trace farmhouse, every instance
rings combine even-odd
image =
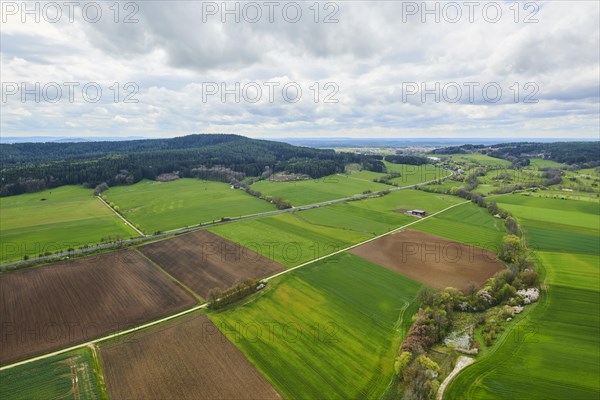
[[[424,217],[426,215],[426,211],[422,210],[412,210],[408,211],[408,214],[415,216]]]

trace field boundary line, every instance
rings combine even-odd
[[[389,231],[382,234],[339,250],[335,252],[322,256],[290,268],[284,271],[278,273],[264,279],[270,280],[290,272],[297,269],[308,265],[313,263],[347,251],[370,242],[395,233],[415,224],[419,223],[423,221],[455,207],[472,202],[470,200],[455,204],[427,216]]]
[[[98,383],[97,385],[100,392],[100,398],[104,400],[105,399],[109,399],[108,392],[106,386],[106,378],[104,372],[104,367],[102,366],[102,362],[98,353],[96,346],[92,344],[92,345],[88,346],[90,350],[92,357],[93,367],[99,377],[97,377]]]
[[[144,254],[137,247],[132,249],[149,262],[161,272],[167,276],[171,280],[175,283],[179,285],[188,292],[201,303],[203,303],[206,301],[202,297],[186,285],[179,281],[179,280],[169,273],[156,262]]]
[[[126,224],[136,231],[140,236],[145,237],[147,236],[126,219],[119,213],[115,210],[100,196],[94,196],[96,197],[107,207],[122,220]]]
[[[208,307],[208,303],[204,303],[160,319],[153,321],[122,331],[115,332],[93,340],[49,353],[27,359],[8,365],[0,366],[0,371],[5,370],[48,358],[112,339],[154,326],[168,321]],[[432,217],[458,206],[469,203],[471,201],[465,201],[450,206],[434,213],[430,215],[389,231],[385,233],[348,247],[318,258],[314,259],[273,275],[264,279],[269,280],[314,263],[341,253],[364,244],[394,233]]]

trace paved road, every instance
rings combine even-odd
[[[231,218],[226,221],[218,221],[172,230],[157,234],[149,235],[145,235],[136,229],[132,224],[119,214],[115,212],[118,216],[142,235],[139,237],[87,247],[82,249],[77,249],[60,253],[2,264],[0,264],[0,268],[5,268],[11,266],[16,266],[29,263],[47,260],[53,260],[67,257],[71,257],[100,250],[115,248],[122,246],[130,245],[147,241],[152,241],[177,234],[186,233],[211,227],[234,222],[291,212],[305,210],[318,207],[326,206],[351,200],[357,200],[378,197],[378,193],[361,194],[343,198],[285,209]],[[438,179],[401,187],[391,187],[387,189],[391,192],[400,190],[404,190],[426,185]],[[451,174],[441,179],[445,180],[455,174],[450,170]],[[101,199],[109,208],[111,207]]]
[[[122,331],[117,332],[80,344],[18,362],[0,367],[0,371],[12,368],[58,355],[74,350],[122,336],[153,326],[207,307],[207,304],[205,303],[166,317],[140,325],[136,327]],[[465,201],[453,205],[430,215],[416,220],[412,222],[380,235],[329,254],[304,263],[275,274],[265,279],[269,280],[291,272],[295,270],[306,266],[349,250],[380,238],[397,232],[435,216],[456,207],[471,202]]]

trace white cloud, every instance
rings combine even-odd
[[[402,19],[407,2],[338,2],[337,23],[321,23],[326,14],[336,10],[321,7],[317,24],[310,3],[302,3],[302,19],[296,23],[288,23],[276,11],[274,24],[266,21],[266,8],[260,23],[220,21],[220,15],[210,15],[203,23],[202,2],[185,1],[163,2],[138,2],[137,23],[127,24],[121,22],[129,10],[120,9],[120,23],[115,23],[108,3],[103,3],[103,18],[97,23],[85,23],[78,10],[73,24],[63,18],[59,23],[33,22],[21,23],[20,15],[4,17],[0,58],[3,83],[49,83],[79,82],[73,102],[68,101],[67,91],[58,103],[35,102],[30,94],[23,103],[20,94],[8,95],[2,106],[2,135],[174,136],[196,132],[228,132],[264,137],[301,136],[498,136],[523,137],[550,136],[597,137],[599,120],[600,61],[599,4],[594,2],[543,1],[533,25],[521,22],[530,10],[520,10],[520,23],[513,22],[512,2],[501,2],[503,16],[496,24],[484,21],[479,8],[472,24],[466,20],[466,7],[460,23],[435,22],[430,14],[424,24],[418,14]],[[429,84],[477,82],[476,98],[470,103],[465,92],[457,103],[430,100],[423,103],[419,94],[403,99],[406,82]],[[259,102],[235,101],[230,93],[222,103],[219,93],[202,100],[206,82],[225,83],[229,89],[255,81],[263,90]],[[280,89],[288,82],[296,82],[302,87],[302,97],[296,104],[285,101]],[[483,100],[480,88],[488,82],[500,85],[503,97],[495,104]],[[103,94],[97,103],[86,102],[81,87],[90,81],[100,86]],[[278,82],[273,102],[268,101],[266,82]],[[523,104],[524,96],[534,93],[538,104]],[[314,101],[315,81],[319,88],[319,102]],[[338,103],[322,102],[329,93]],[[519,103],[513,101],[517,86],[519,90]],[[123,103],[127,95],[138,103]],[[328,81],[338,86],[323,87]]]

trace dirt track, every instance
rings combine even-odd
[[[156,327],[140,333],[101,345],[100,354],[105,372],[107,389],[111,398],[118,399],[277,399],[281,398],[268,382],[206,316],[195,314],[164,326]]]
[[[235,243],[227,240],[207,231],[198,231],[193,233],[182,235],[175,238],[146,245],[139,248],[142,253],[155,262],[170,274],[201,296],[206,299],[208,291],[213,288],[227,289],[237,281],[246,278],[262,278],[284,270],[284,266],[257,253]]]
[[[350,250],[354,254],[380,265],[436,288],[453,287],[464,290],[471,281],[481,286],[490,277],[504,268],[503,264],[496,260],[495,254],[485,250],[421,232],[409,230],[405,230],[376,240]]]
[[[0,361],[3,364],[92,339],[105,334],[123,329],[188,308],[195,303],[195,299],[134,251],[128,250],[4,274],[0,276],[0,314],[1,344]]]

